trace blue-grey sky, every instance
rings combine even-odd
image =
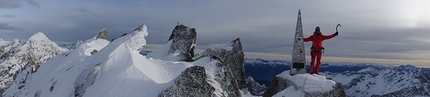
[[[197,30],[197,43],[198,49],[205,49],[209,47],[224,44],[238,37],[240,38],[247,58],[256,58],[286,60],[291,60],[292,47],[298,10],[302,10],[303,27],[305,36],[311,35],[316,26],[320,26],[322,33],[327,35],[335,32],[335,26],[339,23],[343,25],[339,30],[339,36],[323,42],[326,49],[322,62],[368,62],[392,65],[410,64],[421,67],[430,67],[430,10],[430,1],[426,0],[353,0],[299,0],[295,1],[281,0],[244,0],[240,1],[222,0],[205,1],[187,0],[42,0],[0,0],[0,38],[7,40],[19,39],[26,40],[37,32],[43,32],[52,40],[58,42],[74,42],[79,39],[83,40],[91,38],[104,28],[108,29],[110,39],[117,37],[124,33],[129,32],[141,24],[147,25],[149,34],[146,38],[148,44],[147,48],[157,48],[164,44],[178,21]],[[308,49],[311,43],[306,43]]]

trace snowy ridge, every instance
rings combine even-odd
[[[228,96],[241,96],[240,91],[232,88],[237,88],[237,84],[235,80],[231,80],[235,77],[230,71],[225,70],[222,63],[209,57],[205,57],[193,62],[171,61],[156,59],[144,56],[139,53],[146,44],[145,38],[148,34],[146,26],[142,25],[138,30],[125,34],[111,42],[104,39],[97,39],[93,38],[85,41],[76,48],[54,57],[39,66],[36,72],[22,72],[17,74],[15,79],[10,86],[1,96],[6,97],[14,96],[17,97],[27,96],[46,97],[135,97],[139,97],[143,95],[148,97],[163,96],[163,92],[169,90],[186,90],[177,92],[182,93],[194,92],[186,95],[195,94],[200,94],[195,91],[185,91],[189,88],[182,86],[175,88],[176,85],[184,85],[190,81],[193,85],[195,81],[189,79],[179,78],[181,74],[185,73],[188,68],[197,66],[203,68],[206,76],[202,82],[207,84],[212,90],[208,91],[203,89],[196,89],[207,92],[208,95],[217,97]],[[31,70],[31,67],[24,67],[23,71]],[[160,49],[160,52],[165,52],[170,49]],[[231,74],[225,77],[226,72]],[[98,52],[90,54],[94,51]],[[227,87],[229,91],[225,91]]]

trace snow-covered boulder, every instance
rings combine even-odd
[[[277,97],[290,96],[297,97],[301,96],[308,97],[346,97],[345,93],[344,88],[341,84],[328,79],[327,80],[325,76],[318,75],[304,74],[300,74],[292,76],[290,75],[288,70],[287,70],[276,76],[269,87],[266,91],[264,95],[264,97]]]

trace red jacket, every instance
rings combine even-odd
[[[334,36],[338,36],[336,34],[328,35],[329,36],[323,35],[322,34],[322,33],[317,34],[317,32],[314,32],[313,35],[310,36],[306,38],[304,38],[304,42],[307,42],[312,41],[312,47],[316,48],[320,48],[322,47],[322,43],[325,39],[326,40],[336,37]]]

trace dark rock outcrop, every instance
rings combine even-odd
[[[99,33],[96,39],[107,39],[108,33],[109,32],[105,29],[104,29],[100,32]]]
[[[278,77],[274,77],[270,85],[265,92],[263,96],[264,97],[271,97],[277,93],[287,88],[287,83],[285,79]]]
[[[170,36],[168,40],[169,41],[173,40],[172,41],[172,44],[170,45],[169,54],[179,53],[179,57],[183,58],[180,60],[183,61],[189,62],[193,61],[195,45],[196,43],[196,32],[195,28],[191,28],[183,25],[179,25],[175,27]]]
[[[93,50],[91,53],[91,55],[92,55],[98,52],[97,50]]]
[[[184,71],[183,71],[181,75],[179,75],[175,81],[175,85],[172,87],[162,92],[159,96],[160,97],[180,97],[178,96],[185,97],[210,97],[215,96],[211,93],[215,90],[207,81],[207,78],[205,70],[205,68],[200,66],[194,66],[188,68]]]

